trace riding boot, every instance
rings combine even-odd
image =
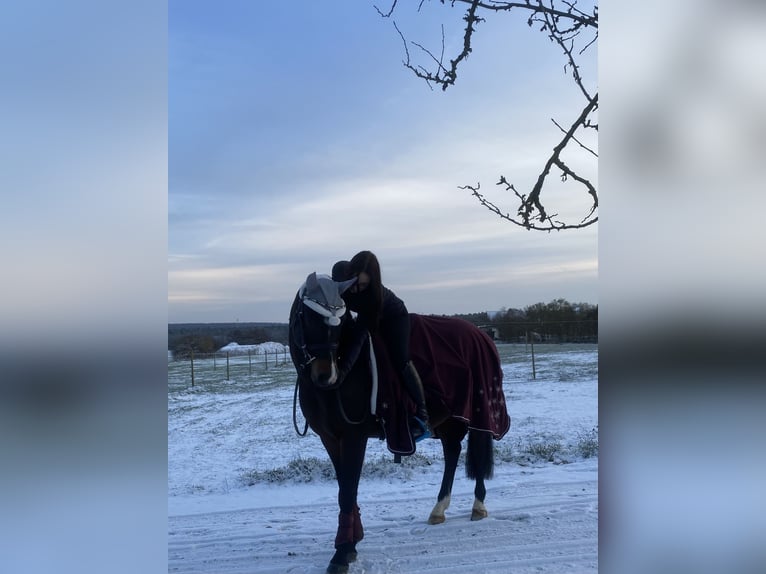
[[[429,423],[429,418],[426,406],[424,389],[418,373],[412,361],[408,361],[402,373],[402,377],[405,388],[412,398],[416,405],[416,428],[414,435],[416,442],[429,437],[432,435],[431,429]]]

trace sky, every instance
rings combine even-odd
[[[217,3],[172,0],[168,5],[168,322],[286,321],[293,296],[310,272],[329,273],[334,262],[366,249],[378,254],[385,284],[404,300],[411,312],[449,314],[517,308],[561,297],[573,302],[597,303],[597,226],[559,233],[531,232],[504,221],[481,206],[461,185],[480,183],[488,198],[513,214],[517,205],[495,185],[501,174],[523,190],[530,190],[560,134],[550,118],[569,125],[582,97],[563,70],[564,56],[537,29],[528,27],[523,16],[492,15],[477,27],[472,55],[459,67],[457,84],[446,91],[432,89],[403,66],[404,45],[391,20],[382,18],[369,1],[264,3],[240,1]],[[463,37],[462,10],[437,3],[401,4],[393,15],[404,36],[439,54],[443,23],[446,55],[454,57]],[[548,207],[578,219],[587,215],[587,198],[551,178]],[[582,68],[587,85],[596,91],[595,50],[590,50]],[[596,180],[596,159],[581,163],[584,173]],[[420,50],[408,44],[413,60]]]

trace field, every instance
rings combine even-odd
[[[366,532],[358,560],[349,572],[466,571],[469,567],[475,572],[597,571],[597,471],[598,467],[597,366],[598,351],[596,345],[534,345],[536,378],[532,378],[531,348],[524,345],[499,344],[505,389],[512,421],[508,435],[496,444],[495,478],[488,483],[488,520],[469,522],[473,483],[465,479],[461,463],[446,524],[430,527],[425,521],[435,500],[442,469],[441,443],[432,439],[418,445],[418,452],[397,465],[382,441],[370,440],[359,496]],[[168,444],[169,572],[323,572],[331,553],[337,518],[336,489],[328,458],[314,433],[300,439],[293,428],[292,414],[295,373],[292,364],[272,355],[267,365],[263,358],[231,357],[227,381],[225,359],[195,361],[195,383],[192,388],[189,361],[175,361],[168,364]]]

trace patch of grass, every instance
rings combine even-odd
[[[329,459],[321,459],[316,457],[304,458],[299,457],[290,461],[287,465],[266,471],[251,471],[241,474],[240,479],[246,486],[252,486],[258,483],[284,483],[288,482],[303,483],[330,481],[335,481],[335,471]],[[401,465],[393,462],[393,455],[383,455],[373,460],[365,462],[362,471],[362,478],[394,478],[411,479],[415,470],[419,467],[428,466],[435,462],[429,457],[416,452],[414,455],[402,457]]]
[[[541,459],[552,463],[557,456],[563,452],[563,446],[560,441],[554,438],[543,438],[545,439],[532,440],[525,445],[522,450],[522,453],[534,458]]]
[[[400,478],[405,480],[413,478],[414,471],[419,467],[428,466],[436,463],[443,464],[443,460],[434,461],[429,457],[417,452],[409,456],[403,456],[400,464],[393,463],[393,454],[383,455],[371,461],[366,462],[362,470],[362,478]]]
[[[513,444],[503,443],[495,445],[495,461],[501,463],[514,463],[524,466],[531,464],[545,463],[568,464],[578,457],[585,458],[597,457],[599,449],[598,434],[598,426],[591,429],[578,432],[574,442],[570,439],[565,443],[564,438],[556,434],[533,434],[518,438]],[[284,466],[266,471],[250,471],[241,475],[240,480],[249,487],[259,483],[302,483],[335,481],[335,473],[329,458],[305,458],[297,457]],[[365,462],[362,471],[362,478],[386,479],[391,478],[409,480],[413,478],[421,468],[435,464],[443,466],[443,458],[439,456],[434,457],[417,452],[411,456],[404,456],[400,464],[394,463],[392,454],[383,454],[376,458]],[[465,468],[465,452],[462,452],[459,463],[459,469]]]
[[[584,458],[588,458],[598,456],[599,449],[598,426],[597,426],[590,430],[578,433],[578,440],[575,448],[577,453]]]
[[[544,462],[553,462],[559,464],[572,462],[565,457],[569,454],[561,436],[544,434],[534,434],[517,438],[513,444],[498,445],[495,449],[495,461],[500,462],[514,463],[524,466]]]
[[[329,458],[322,460],[315,457],[303,458],[299,457],[290,461],[286,466],[265,471],[252,471],[244,473],[241,478],[244,484],[251,486],[257,483],[278,483],[291,482],[306,483],[317,481],[335,480],[335,473]]]

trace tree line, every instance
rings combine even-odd
[[[504,342],[525,342],[530,335],[538,342],[598,342],[598,306],[588,303],[571,303],[561,297],[547,303],[539,302],[520,309],[504,308],[494,313],[485,312],[449,315],[469,321],[486,331],[496,340]],[[209,324],[168,324],[168,348],[177,357],[188,356],[192,350],[196,353],[213,353],[230,342],[236,342],[242,345],[251,345],[272,341],[288,344],[288,325],[284,323],[213,323]]]
[[[588,303],[571,303],[563,298],[559,298],[547,303],[539,302],[521,309],[505,308],[491,315],[487,312],[457,315],[485,330],[497,340],[507,342],[524,342],[529,337],[533,337],[535,341],[552,342],[598,342],[598,306]]]
[[[253,345],[271,341],[287,344],[288,340],[288,325],[280,323],[199,323],[195,324],[168,324],[168,350],[172,351],[175,357],[184,357],[189,355],[192,351],[197,354],[213,353],[222,347],[232,342],[242,345]]]

